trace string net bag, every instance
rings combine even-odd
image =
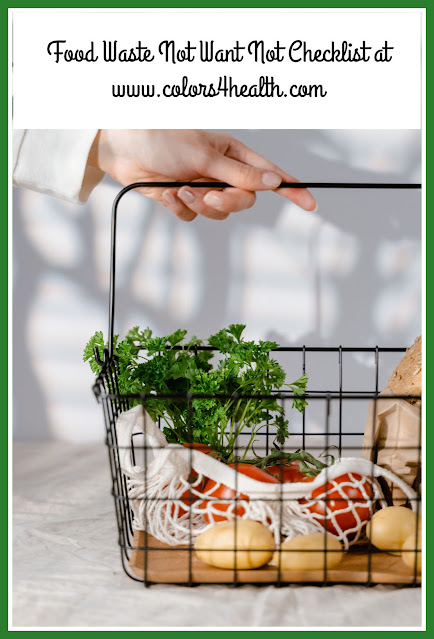
[[[279,545],[281,535],[288,539],[300,535],[327,530],[336,536],[346,549],[358,540],[366,522],[373,513],[378,502],[382,508],[386,503],[377,479],[382,477],[398,486],[405,494],[413,510],[417,510],[417,493],[390,471],[361,458],[340,458],[331,466],[324,469],[312,481],[289,483],[264,483],[242,474],[227,465],[200,451],[174,444],[168,444],[164,435],[153,422],[141,405],[119,415],[116,426],[120,466],[126,480],[128,496],[133,513],[133,529],[146,531],[160,541],[172,546],[192,543],[207,528],[220,521],[237,517],[259,521],[270,529]],[[146,450],[146,466],[136,465],[133,461],[131,441],[133,434],[143,433]],[[231,499],[218,499],[215,495],[222,485],[233,490]],[[348,498],[354,488],[361,499]],[[212,488],[205,489],[206,479],[213,479]],[[346,525],[341,524],[345,517]]]

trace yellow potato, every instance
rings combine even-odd
[[[235,521],[230,521],[219,523],[203,532],[198,538],[195,545],[197,556],[204,562],[215,567],[227,569],[254,569],[269,563],[272,557],[275,547],[273,535],[268,528],[255,521],[238,519],[235,526]]]
[[[338,539],[329,533],[318,532],[295,537],[284,542],[281,547],[281,553],[276,552],[274,556],[274,563],[279,566],[279,553],[281,556],[280,562],[281,569],[288,570],[322,570],[326,564],[328,570],[339,564],[343,556],[341,544]]]
[[[417,548],[416,545],[416,534],[412,534],[407,538],[402,546],[402,560],[410,570],[414,572],[416,561],[416,566],[417,574],[421,573],[422,558],[421,547],[421,530],[419,530],[417,541]]]
[[[404,542],[411,534],[415,533],[418,524],[420,520],[416,513],[409,509],[401,506],[392,506],[377,511],[372,517],[367,526],[366,533],[372,544],[378,548],[399,555]]]

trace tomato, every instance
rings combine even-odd
[[[238,464],[229,464],[229,467],[236,469],[237,471],[258,481],[269,483],[280,483],[276,478],[264,471],[256,467],[249,464],[240,463]],[[233,500],[236,494],[235,490],[228,487],[226,485],[220,484],[213,492],[212,488],[218,483],[209,478],[205,485],[204,492],[209,496],[221,500]],[[206,500],[199,506],[203,509],[207,508],[208,503],[212,503],[214,509],[224,512],[228,510],[230,504],[223,504],[216,501],[210,502]],[[241,516],[245,513],[245,508],[237,504],[233,511],[234,515]],[[229,517],[212,514],[213,522],[226,521]],[[207,523],[211,523],[211,519],[205,511],[204,518]],[[248,496],[240,493],[239,498],[248,501]]]
[[[198,451],[208,455],[215,452],[215,451],[205,444],[195,442],[193,443],[189,443],[183,444],[184,447],[191,448]],[[189,483],[193,483],[194,480],[198,477],[198,473],[192,468],[188,478]],[[189,492],[187,489],[186,493],[189,494]],[[183,496],[186,494],[184,492]]]
[[[300,500],[300,504],[308,504],[308,510],[313,514],[315,519],[330,533],[339,537],[339,533],[334,524],[333,517],[337,526],[343,531],[358,527],[359,522],[353,511],[355,510],[361,522],[368,521],[371,514],[370,505],[371,483],[369,479],[358,474],[352,473],[342,475],[313,490],[310,500]],[[358,506],[353,506],[354,502],[358,502]]]
[[[307,477],[304,473],[299,470],[299,461],[295,460],[287,464],[278,464],[271,466],[267,467],[268,472],[284,483],[289,483],[307,481],[311,481],[315,478],[311,477]]]
[[[187,508],[183,508],[180,504],[177,513],[178,511],[178,517],[188,511],[188,507],[196,501],[197,501],[198,497],[192,493],[189,492],[191,491],[187,488],[182,494],[179,499]],[[197,450],[206,454],[210,454],[214,452],[210,447],[206,445],[201,443],[194,442],[190,443],[183,444],[184,447],[191,448]],[[194,483],[198,477],[198,473],[192,468],[187,480],[190,483]],[[175,503],[172,503],[171,510],[171,515],[174,516],[175,512]]]

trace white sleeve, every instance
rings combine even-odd
[[[44,193],[76,203],[85,203],[94,187],[99,183],[104,176],[104,172],[87,164],[90,149],[97,133],[97,129],[91,130],[56,130],[28,129],[14,131],[13,146],[13,181],[16,186],[20,186]]]

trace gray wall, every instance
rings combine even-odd
[[[247,336],[273,338],[286,345],[408,346],[421,331],[421,200],[419,191],[316,191],[318,213],[306,213],[275,194],[260,194],[254,208],[219,222],[201,218],[188,225],[176,219],[162,207],[134,193],[125,197],[121,205],[119,226],[117,328],[121,333],[136,323],[162,333],[181,327],[203,337],[232,322],[247,323]],[[88,203],[81,208],[34,192],[15,189],[13,223],[14,261],[14,435],[16,439],[40,439],[93,440],[103,438],[102,415],[91,393],[92,375],[81,359],[84,344],[96,329],[107,331],[110,205],[120,185],[107,178],[92,194]],[[420,131],[268,130],[243,130],[230,132],[302,180],[321,181],[420,181]],[[345,359],[344,380],[348,390],[373,389],[373,358],[353,354]],[[337,384],[337,358],[311,357],[308,363],[311,389],[330,389]],[[385,356],[381,361],[380,384],[384,384],[397,358]],[[299,375],[300,361],[295,358],[284,360],[290,374]],[[312,409],[312,429],[321,429],[321,417]]]

